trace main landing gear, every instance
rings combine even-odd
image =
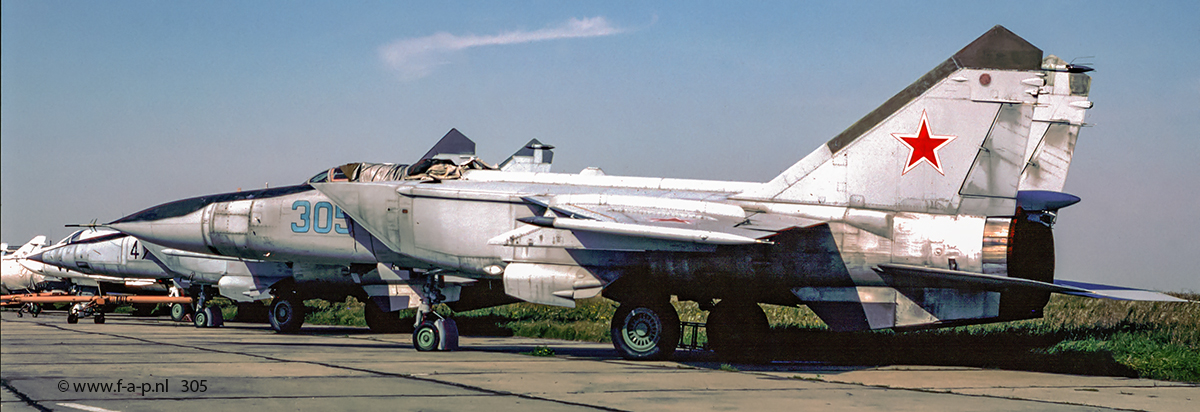
[[[423,288],[423,296],[421,304],[418,308],[413,336],[413,345],[419,351],[452,351],[458,349],[458,332],[456,324],[453,320],[442,316],[433,311],[434,305],[444,302],[446,298],[441,289],[445,287],[444,277],[432,272],[427,278]]]
[[[399,317],[398,312],[384,312],[376,303],[373,299],[368,298],[364,303],[364,317],[368,327],[374,333],[400,333],[403,328],[403,324]]]
[[[307,311],[302,298],[295,290],[285,289],[275,291],[275,297],[272,301],[270,306],[269,321],[273,329],[279,333],[294,333],[299,331],[304,322]]]
[[[640,298],[622,302],[613,316],[610,328],[612,340],[615,348],[624,358],[632,360],[666,360],[674,353],[679,341],[680,325],[678,315],[667,296],[659,298]]]
[[[763,360],[772,346],[769,341],[770,327],[768,320],[760,305],[751,301],[743,300],[723,299],[710,309],[706,324],[706,330],[708,338],[708,347],[716,352],[721,358],[744,362],[755,362]]]
[[[679,316],[667,297],[639,297],[621,302],[612,319],[611,335],[614,346],[622,357],[632,360],[662,360],[670,358],[676,350],[681,334]],[[709,348],[714,350],[723,359],[745,362],[759,362],[768,355],[770,328],[766,315],[758,304],[750,300],[724,299],[710,309],[706,327]]]

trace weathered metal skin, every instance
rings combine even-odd
[[[1021,283],[975,283],[959,274],[995,275],[1047,282],[1053,281],[1052,237],[1046,220],[1023,215],[1016,203],[1021,189],[1054,186],[1069,162],[1073,136],[1045,124],[1080,121],[1083,100],[1060,84],[1047,86],[1041,50],[997,26],[859,122],[769,182],[763,184],[533,173],[465,172],[461,179],[434,182],[314,183],[315,187],[393,251],[430,265],[478,278],[500,277],[514,285],[508,292],[525,300],[570,305],[557,299],[580,295],[590,281],[603,282],[607,294],[618,299],[647,293],[703,301],[734,298],[759,302],[808,304],[837,329],[900,328],[1039,316],[1047,292]],[[917,274],[907,267],[934,270],[911,279],[887,271]],[[756,237],[770,244],[732,245]],[[521,269],[517,275],[503,275],[508,264]],[[921,140],[938,142],[937,146],[915,147]],[[706,239],[713,230],[729,236]],[[1030,169],[1037,162],[1053,166]],[[1039,103],[1050,107],[1034,113]],[[571,284],[568,273],[580,278]]]
[[[259,260],[308,263],[327,263],[332,261],[344,264],[404,261],[401,257],[382,245],[350,220],[322,194],[305,184],[280,188],[212,195],[178,201],[149,209],[111,223],[114,227],[136,236],[151,239],[165,247],[192,252]],[[190,209],[172,214],[158,211],[169,209],[178,204]],[[150,221],[154,224],[138,224]]]
[[[674,335],[639,335],[648,330],[673,330],[669,296],[711,305],[714,300],[731,301],[720,320],[754,316],[754,303],[805,304],[835,330],[913,329],[1038,317],[1051,292],[1080,294],[1089,290],[1055,285],[1052,226],[1058,210],[1080,200],[1061,192],[1085,110],[1090,109],[1088,69],[1063,63],[998,25],[839,134],[766,183],[609,176],[595,170],[577,174],[545,173],[538,167],[497,170],[461,166],[475,163],[472,147],[448,156],[434,148],[413,167],[352,165],[327,170],[304,186],[252,194],[224,194],[179,203],[193,206],[185,213],[145,212],[155,222],[132,228],[123,225],[149,221],[136,215],[113,223],[114,228],[161,238],[171,247],[240,257],[311,263],[340,262],[357,281],[384,282],[366,289],[388,289],[388,307],[403,306],[418,294],[413,286],[431,286],[419,299],[428,301],[436,277],[463,277],[522,301],[565,306],[600,293],[622,302],[626,325],[614,320],[613,334],[630,340],[617,348],[635,360],[670,353],[635,349]],[[470,143],[454,130],[443,141]],[[528,161],[540,166],[536,148]]]

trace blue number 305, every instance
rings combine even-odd
[[[314,207],[308,200],[299,200],[292,203],[291,210],[301,210],[299,223],[291,222],[291,230],[295,233],[306,233],[312,231],[323,234],[333,231],[339,234],[350,234],[349,229],[340,223],[346,218],[344,214],[339,208],[326,201],[317,202]],[[336,218],[339,223],[334,223]]]

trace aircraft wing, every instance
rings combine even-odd
[[[890,286],[909,287],[949,287],[998,291],[1019,288],[1037,290],[1078,296],[1119,300],[1156,301],[1187,302],[1185,300],[1154,291],[1079,282],[1057,280],[1053,283],[979,273],[932,268],[900,264],[879,264],[876,270]]]
[[[529,196],[520,198],[526,203],[544,209],[543,215],[521,218],[517,221],[538,227],[567,230],[576,233],[580,232],[709,245],[766,244],[772,243],[766,238],[778,231],[794,227],[809,227],[823,222],[811,219],[749,214],[740,207],[730,204],[695,200],[654,198],[624,195],[590,194],[569,194],[553,196]],[[503,244],[511,240],[512,233],[493,238],[492,244]],[[520,235],[529,228],[517,229]]]

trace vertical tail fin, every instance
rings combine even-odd
[[[996,26],[768,183],[739,195],[738,199],[873,208],[947,214],[1012,215],[1028,142],[1038,84],[1042,83],[1042,51],[1001,26]]]
[[[553,146],[544,144],[536,139],[532,139],[526,145],[500,164],[499,168],[503,171],[544,173],[550,171],[553,158]]]
[[[20,258],[24,257],[39,248],[48,245],[47,237],[43,235],[38,235],[16,250],[12,255]]]

